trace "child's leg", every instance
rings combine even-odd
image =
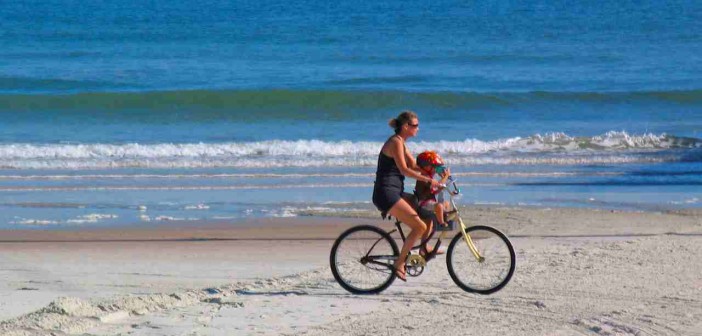
[[[435,206],[435,212],[439,225],[444,226],[448,225],[444,222],[444,209],[443,205],[439,202],[437,202]]]
[[[423,220],[426,225],[427,225],[427,229],[422,237],[422,241],[424,241],[428,238],[432,231],[433,221],[429,218],[430,219],[425,219]]]

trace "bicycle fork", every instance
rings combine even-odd
[[[473,254],[476,259],[479,263],[482,263],[485,259],[479,252],[475,246],[475,245],[471,237],[466,231],[466,227],[462,220],[459,216],[459,222],[461,226],[464,239],[468,247]]]
[[[482,263],[485,259],[480,253],[477,249],[471,237],[467,232],[467,228],[460,215],[452,197],[451,199],[451,203],[452,209],[456,210],[455,216],[458,220],[464,239],[469,249],[479,263]]]

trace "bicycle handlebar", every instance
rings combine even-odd
[[[451,176],[448,177],[448,178],[452,185],[454,189],[454,191],[452,192],[454,195],[458,195],[460,193],[460,189],[458,187],[456,183],[456,180]]]

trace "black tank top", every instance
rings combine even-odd
[[[384,154],[381,148],[381,152],[379,153],[375,184],[375,188],[389,187],[394,188],[400,188],[401,191],[404,187],[404,181],[405,177],[401,173],[394,159]],[[403,149],[404,147],[404,141],[403,143]]]

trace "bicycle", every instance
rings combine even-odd
[[[505,234],[490,226],[480,225],[467,227],[461,218],[454,199],[460,192],[455,180],[450,178],[452,188],[445,189],[449,195],[451,211],[447,211],[447,219],[460,225],[460,230],[451,241],[446,252],[446,259],[449,275],[458,286],[467,292],[487,295],[499,291],[510,281],[515,269],[515,253],[511,243]],[[345,289],[354,294],[377,294],[388,288],[396,278],[393,265],[395,260],[399,257],[399,249],[391,234],[398,232],[404,244],[406,238],[399,220],[395,219],[395,229],[387,232],[374,225],[359,225],[344,231],[335,241],[330,254],[330,266],[335,279]],[[416,277],[422,274],[428,261],[434,258],[441,244],[441,240],[447,231],[443,229],[433,250],[424,256],[416,252],[421,247],[431,240],[437,228],[435,220],[432,233],[418,245],[412,248],[406,260],[406,272],[408,276]]]

